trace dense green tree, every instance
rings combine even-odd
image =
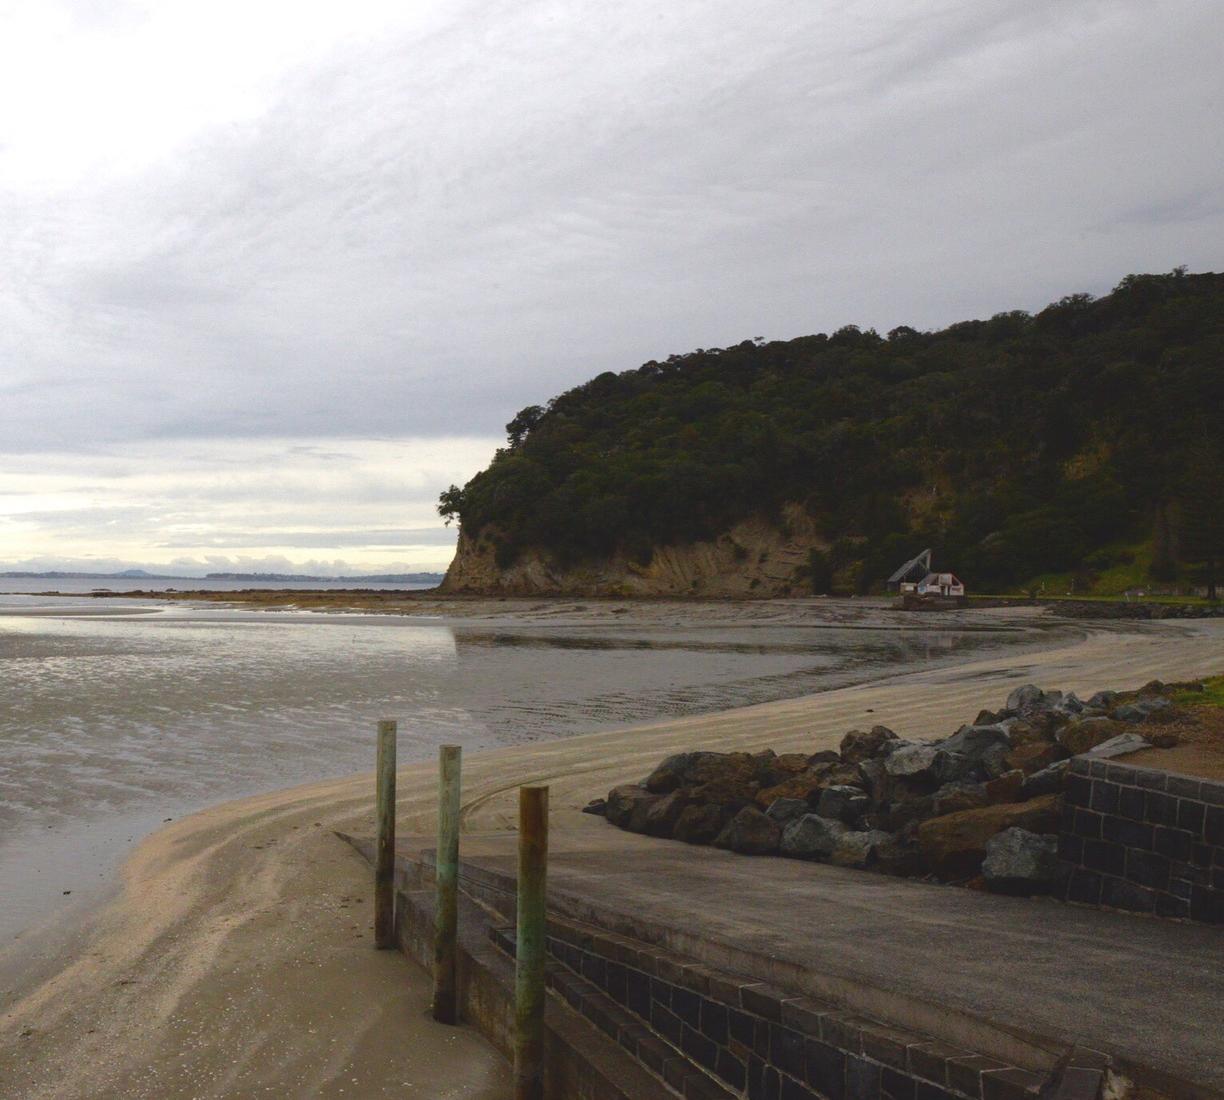
[[[1224,451],[1214,441],[1204,437],[1196,440],[1188,450],[1185,475],[1180,494],[1179,551],[1182,559],[1202,564],[1208,599],[1216,600],[1218,571],[1224,560]]]
[[[1016,585],[1041,572],[1078,572],[1102,547],[1153,539],[1163,521],[1171,570],[1190,530],[1173,532],[1171,515],[1195,513],[1182,487],[1191,485],[1187,425],[1209,412],[1193,435],[1218,451],[1224,443],[1224,275],[1177,272],[1166,275],[1131,275],[1103,298],[1072,294],[1033,315],[1016,310],[926,333],[902,325],[883,337],[855,326],[787,341],[747,340],[724,349],[701,349],[618,374],[608,372],[541,405],[524,408],[507,426],[508,445],[466,485],[443,492],[438,510],[475,538],[488,530],[504,563],[529,546],[569,563],[604,556],[618,547],[647,562],[652,548],[713,537],[752,515],[780,522],[785,504],[801,504],[833,545],[826,564],[841,585],[876,586],[900,560],[926,544],[976,588]]]

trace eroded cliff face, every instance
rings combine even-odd
[[[777,526],[756,518],[741,523],[715,539],[682,546],[658,547],[646,566],[619,553],[600,561],[563,570],[548,554],[525,550],[515,563],[503,569],[497,565],[492,539],[472,540],[461,531],[455,557],[440,588],[442,592],[520,595],[763,597],[811,593],[803,573],[811,549],[827,549],[828,545],[800,507],[786,506],[783,525]]]

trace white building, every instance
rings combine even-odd
[[[945,596],[965,596],[965,590],[963,583],[954,574],[946,572],[942,573],[930,572],[921,581],[900,583],[900,592],[920,595]]]

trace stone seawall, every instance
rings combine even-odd
[[[1059,856],[1068,867],[1066,898],[1071,901],[1224,925],[1224,782],[1197,779],[1118,763],[1074,758],[1065,788]]]
[[[707,1100],[1092,1100],[1126,1093],[1107,1056],[1081,1046],[1064,1050],[1062,1057],[1014,1037],[1014,1049],[1027,1053],[1022,1066],[996,1051],[988,1056],[973,1041],[991,1032],[939,1013],[946,1028],[961,1034],[939,1038],[919,1028],[874,1019],[861,1009],[775,985],[772,976],[723,968],[711,959],[691,957],[657,941],[661,930],[645,920],[638,929],[647,939],[587,922],[599,915],[586,901],[550,892],[548,964],[550,1050],[571,1090],[556,1094],[565,1097],[616,1095],[617,1088],[636,1100],[659,1096]],[[482,956],[481,971],[510,973],[515,949],[513,876],[463,862],[459,872],[464,901],[468,958]],[[433,920],[427,891],[401,891],[397,897],[404,948],[428,965]],[[504,991],[490,997],[488,981],[473,974],[476,996],[464,996],[466,1017],[505,1049],[512,1009]],[[880,996],[903,1014],[901,999],[882,990]],[[413,881],[428,879],[428,851],[423,865]],[[623,915],[604,914],[614,925],[624,921]],[[1152,1098],[1180,1094],[1153,1090]],[[593,1059],[599,1040],[608,1045]],[[1124,1090],[1110,1094],[1111,1080]],[[461,961],[461,978],[471,963]]]
[[[840,1007],[779,989],[748,976],[726,973],[601,930],[554,921],[548,951],[559,964],[549,983],[575,1010],[586,1016],[686,1097],[717,1100],[1029,1100],[1047,1096],[1078,1100],[1096,1100],[1102,1088],[1107,1060],[1096,1051],[1073,1050],[1054,1075],[1024,1069],[893,1026],[866,1019]],[[503,949],[513,954],[512,928],[495,934]]]

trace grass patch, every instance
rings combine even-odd
[[[1175,693],[1172,698],[1177,705],[1224,707],[1224,676],[1204,679],[1202,683],[1204,688],[1203,692],[1183,691]]]

